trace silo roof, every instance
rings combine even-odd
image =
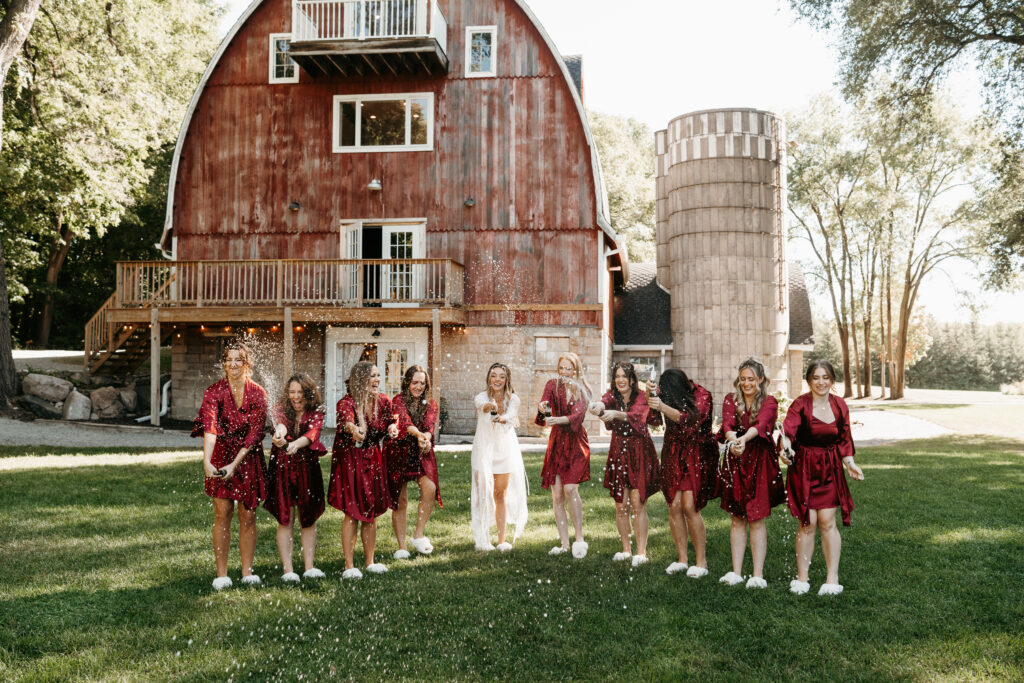
[[[814,338],[811,308],[806,284],[801,266],[791,260],[788,264],[789,271],[789,344],[806,345],[814,345]]]

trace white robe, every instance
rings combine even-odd
[[[471,500],[471,524],[477,549],[491,547],[490,528],[495,525],[494,478],[495,468],[500,473],[510,473],[510,479],[505,498],[507,515],[507,525],[513,525],[513,542],[520,536],[528,518],[527,501],[528,487],[521,450],[515,430],[520,402],[518,395],[512,394],[507,401],[504,424],[493,421],[489,413],[482,412],[482,406],[490,401],[487,392],[481,392],[474,399],[478,420],[472,447],[471,463],[472,473]]]

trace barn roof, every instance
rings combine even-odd
[[[798,262],[791,261],[788,263],[789,271],[789,344],[806,345],[814,345],[814,340],[812,318],[809,297],[802,269]]]

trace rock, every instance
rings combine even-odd
[[[64,400],[73,389],[73,384],[69,381],[43,374],[29,373],[22,382],[22,390],[24,394],[39,397],[51,403]]]
[[[134,389],[125,387],[119,391],[119,398],[125,409],[129,412],[136,412],[138,408],[138,395]]]
[[[125,417],[125,407],[121,402],[119,398],[119,390],[112,386],[107,386],[93,391],[89,394],[92,401],[92,409],[97,414],[100,419]]]
[[[92,411],[89,418],[92,421],[96,421],[99,419],[99,415],[94,411]]]
[[[59,419],[62,415],[61,411],[48,401],[33,395],[23,395],[16,398],[16,402],[24,408],[30,411],[38,417],[52,419]]]
[[[92,411],[92,403],[90,398],[74,389],[66,398],[63,408],[63,418],[67,420],[90,420]]]

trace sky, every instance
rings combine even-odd
[[[834,90],[839,60],[827,37],[799,21],[784,0],[530,0],[526,2],[562,54],[582,54],[586,108],[599,112],[638,119],[655,131],[666,127],[671,118],[693,111],[708,108],[751,107],[783,114],[801,110],[813,95]],[[981,306],[980,322],[1024,322],[1024,294],[990,294],[979,289],[977,272],[961,263],[933,275],[921,295],[922,306],[939,320],[954,321],[970,319],[965,303]],[[975,76],[963,72],[951,79],[951,90],[967,111],[977,110],[981,101]],[[248,4],[248,0],[227,0],[221,31],[226,32]],[[809,253],[799,242],[790,243],[790,257],[805,261]],[[825,299],[815,299],[815,307],[824,313]]]

